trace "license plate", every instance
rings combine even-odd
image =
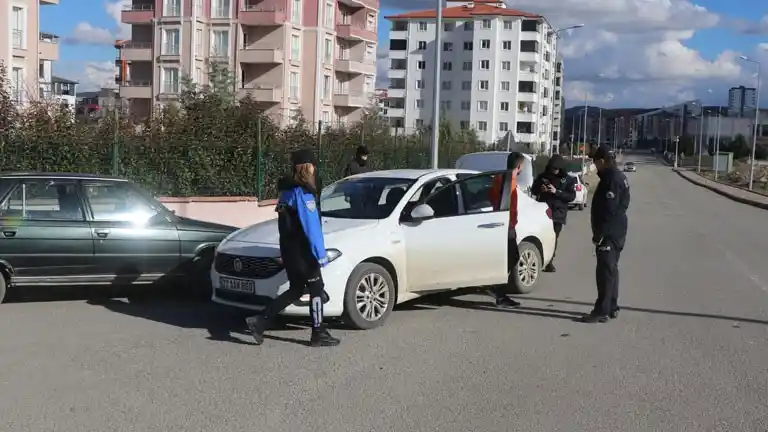
[[[237,279],[232,278],[220,277],[220,288],[226,290],[252,294],[255,292],[255,282],[251,280]]]

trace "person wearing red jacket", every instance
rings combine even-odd
[[[514,152],[507,157],[507,169],[511,171],[509,187],[509,214],[507,260],[508,266],[508,282],[506,286],[501,286],[495,287],[489,290],[490,294],[495,298],[496,307],[519,307],[520,303],[510,298],[507,294],[510,285],[515,283],[514,271],[515,273],[520,257],[518,247],[516,231],[516,227],[518,220],[518,196],[517,177],[521,169],[525,158],[522,153]],[[495,208],[500,208],[503,200],[502,196],[504,189],[503,181],[506,176],[505,174],[500,174],[495,177],[491,192],[491,201]]]

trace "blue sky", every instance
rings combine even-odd
[[[607,106],[661,105],[692,97],[709,98],[711,102],[724,102],[728,87],[732,85],[753,85],[752,66],[737,59],[741,54],[768,59],[768,0],[593,0],[587,10],[582,0],[516,0],[513,7],[546,15],[556,26],[583,23],[585,29],[576,31],[563,41],[561,51],[566,60],[566,100],[582,99],[584,94]],[[42,6],[41,11],[41,30],[57,34],[65,38],[60,51],[60,60],[54,69],[58,75],[78,80],[86,87],[93,87],[108,80],[117,53],[111,44],[120,32],[117,20],[122,0],[62,0],[58,6]],[[408,10],[432,8],[435,0],[384,0],[381,7],[379,39],[384,50],[387,46],[389,23],[382,17]],[[758,47],[765,42],[765,50]]]

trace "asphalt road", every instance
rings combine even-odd
[[[485,296],[468,296],[399,308],[384,327],[370,332],[335,331],[344,340],[338,349],[310,349],[302,345],[309,335],[307,329],[292,327],[273,332],[263,347],[251,346],[236,314],[209,306],[189,304],[63,301],[7,304],[0,307],[0,431],[166,431],[323,431],[531,431],[730,431],[768,431],[768,240],[765,211],[738,204],[693,185],[661,166],[641,163],[638,172],[629,174],[633,192],[629,238],[622,258],[621,315],[617,321],[589,326],[572,321],[594,301],[594,274],[587,212],[573,212],[562,241],[557,274],[547,276],[537,294],[523,297],[524,308],[513,312],[493,309]]]

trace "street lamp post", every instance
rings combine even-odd
[[[598,128],[598,132],[597,145],[600,146],[601,142],[602,119],[602,108],[599,108],[599,113]]]
[[[721,109],[718,105],[717,129],[716,133],[715,148],[715,173],[714,178],[716,182],[718,180],[719,170],[719,157],[720,151],[721,129]]]
[[[757,82],[756,93],[755,120],[753,128],[753,139],[751,153],[750,173],[749,180],[749,190],[753,189],[754,172],[756,163],[755,158],[755,154],[757,142],[757,133],[759,122],[759,112],[760,90],[760,85],[761,63],[760,61],[752,59],[746,56],[740,56],[741,59],[748,62],[755,63],[757,67],[757,74],[756,78]]]
[[[584,26],[584,24],[578,24],[571,26],[567,27],[558,29],[550,32],[550,34],[554,36],[555,44],[555,72],[553,75],[553,82],[555,82],[557,78],[557,68],[559,49],[559,33],[566,31],[580,28]],[[550,131],[554,128],[554,120],[555,112],[554,108],[555,102],[555,94],[554,87],[553,85],[552,94],[551,112]],[[551,141],[552,141],[552,133],[550,133],[549,140],[550,140],[549,151],[548,151],[550,158],[553,153]],[[558,136],[559,141],[560,136]],[[559,147],[558,152],[559,154]]]
[[[435,42],[434,47],[435,53],[433,85],[433,102],[432,125],[432,139],[430,152],[431,154],[431,166],[434,170],[438,168],[438,143],[440,131],[439,123],[440,111],[440,98],[441,82],[440,78],[441,70],[441,58],[442,42],[441,44],[443,30],[442,25],[442,12],[443,0],[436,0],[436,15]]]
[[[699,138],[699,151],[697,168],[697,172],[701,173],[701,168],[703,148],[703,137],[704,113],[702,112],[699,116],[700,125]]]

